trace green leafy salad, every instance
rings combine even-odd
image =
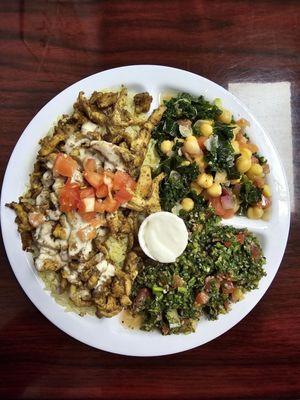
[[[142,329],[148,331],[158,328],[165,335],[176,333],[190,333],[194,331],[197,323],[201,318],[214,319],[230,310],[232,304],[242,299],[247,291],[257,288],[260,280],[265,274],[263,267],[265,260],[258,239],[246,229],[237,229],[231,226],[219,224],[222,218],[230,218],[236,215],[244,215],[251,219],[267,219],[270,213],[271,199],[271,192],[266,180],[269,169],[266,159],[258,154],[259,149],[249,138],[246,132],[249,123],[243,119],[235,121],[230,111],[223,108],[218,98],[213,104],[205,100],[203,96],[196,97],[186,93],[182,93],[165,102],[166,110],[161,120],[151,136],[155,141],[155,149],[161,159],[152,175],[164,174],[164,178],[160,184],[160,203],[163,211],[173,212],[183,219],[189,233],[188,245],[182,255],[178,257],[174,263],[160,263],[144,257],[139,266],[139,272],[133,284],[131,313],[142,316]]]

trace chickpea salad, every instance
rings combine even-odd
[[[124,311],[137,322],[140,329],[148,331],[159,329],[163,335],[193,332],[200,318],[214,319],[230,310],[231,304],[242,299],[247,291],[257,288],[259,281],[265,274],[263,267],[265,259],[257,238],[246,229],[238,229],[220,224],[221,220],[241,214],[251,219],[268,219],[271,205],[271,192],[267,180],[269,165],[247,134],[248,123],[245,119],[235,120],[229,110],[224,109],[219,98],[212,103],[203,98],[182,93],[170,98],[149,114],[152,98],[149,93],[132,93],[123,86],[117,91],[96,91],[88,98],[80,91],[71,113],[60,118],[50,133],[40,141],[40,148],[27,191],[16,201],[7,205],[14,210],[24,250],[31,252],[35,266],[54,298],[68,310],[83,315],[88,312],[100,318],[114,316]],[[138,239],[139,228],[146,217],[162,210],[176,215],[183,221],[188,232],[188,244],[182,254],[172,263],[160,262],[151,259],[143,252]]]

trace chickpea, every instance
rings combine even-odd
[[[234,150],[235,154],[239,154],[240,152],[239,143],[237,141],[233,140],[231,144]]]
[[[202,173],[198,176],[197,180],[197,184],[198,182],[199,186],[205,189],[207,189],[213,185],[213,176],[209,174],[203,173]]]
[[[165,140],[161,143],[160,148],[162,152],[162,153],[167,154],[171,151],[173,146],[173,142],[169,140]]]
[[[194,207],[194,201],[190,198],[185,198],[181,201],[181,205],[183,209],[183,210],[188,212],[192,210]]]
[[[241,156],[237,158],[236,163],[236,167],[238,171],[238,172],[243,173],[247,172],[250,169],[251,165],[251,159],[249,158],[243,157],[245,156]]]
[[[226,124],[230,124],[230,123],[232,119],[232,114],[229,110],[223,109],[222,113],[218,118],[219,121],[224,123]]]
[[[187,166],[190,165],[190,161],[186,160],[185,160],[179,165],[183,166]]]
[[[264,196],[269,197],[271,197],[271,191],[269,185],[265,184],[263,187],[263,188],[262,192]]]
[[[218,183],[213,183],[207,190],[208,195],[212,197],[217,197],[221,196],[222,192],[222,188],[220,184]]]
[[[250,168],[247,172],[247,175],[250,179],[254,177],[262,177],[263,175],[263,169],[261,165],[259,164],[252,164]]]
[[[192,190],[196,192],[198,195],[201,194],[201,193],[203,190],[199,185],[197,182],[192,182],[190,186]]]
[[[241,155],[247,158],[251,158],[252,157],[252,153],[249,149],[245,148],[242,148],[240,151]]]
[[[208,137],[211,135],[212,135],[213,131],[213,127],[208,123],[204,123],[202,124],[201,124],[200,128],[200,132],[203,136]]]
[[[202,155],[198,155],[200,156],[196,156],[194,159],[194,163],[195,161],[196,163],[200,169],[204,169],[206,165],[205,161],[204,160],[204,156]]]
[[[192,155],[197,155],[201,154],[201,150],[198,143],[197,138],[194,136],[190,136],[186,138],[186,139],[183,146],[185,151],[189,154]]]
[[[259,207],[255,206],[253,207],[249,207],[247,211],[247,217],[250,219],[258,219],[262,218],[262,217],[264,213],[263,209]]]

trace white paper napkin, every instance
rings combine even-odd
[[[279,153],[285,169],[290,190],[291,204],[292,212],[294,209],[294,186],[293,163],[292,129],[291,114],[291,93],[290,82],[275,82],[271,83],[229,83],[228,90],[242,101],[249,109],[269,134]]]

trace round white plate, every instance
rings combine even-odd
[[[280,265],[286,245],[290,221],[290,211],[288,187],[284,171],[278,154],[267,134],[247,109],[240,101],[222,87],[200,76],[182,70],[161,66],[141,65],[117,68],[92,75],[74,84],[63,91],[42,108],[25,129],[14,149],[8,164],[2,187],[1,206],[2,233],[7,254],[16,277],[27,295],[39,310],[54,324],[66,333],[84,343],[109,352],[134,356],[155,356],[175,353],[190,349],[203,344],[217,337],[230,329],[249,313],[261,298],[271,283]],[[160,93],[168,91],[185,91],[197,95],[203,94],[207,99],[221,98],[225,108],[232,110],[235,118],[243,117],[250,121],[249,135],[259,147],[271,166],[271,172],[269,180],[273,195],[272,215],[269,222],[259,221],[251,221],[241,217],[234,218],[229,222],[238,227],[247,227],[259,236],[267,261],[265,268],[268,275],[260,281],[259,288],[247,294],[244,300],[234,305],[229,313],[221,316],[215,321],[201,321],[196,332],[189,335],[181,335],[163,336],[157,332],[132,331],[125,328],[119,323],[119,317],[101,320],[91,316],[80,317],[74,313],[65,312],[43,288],[43,284],[36,273],[30,254],[22,251],[20,238],[17,231],[14,212],[4,205],[16,199],[24,192],[38,149],[38,142],[49,130],[60,115],[70,112],[79,92],[83,90],[88,95],[103,88],[119,87],[122,83],[134,91],[148,91],[153,97],[153,108],[158,106]]]

